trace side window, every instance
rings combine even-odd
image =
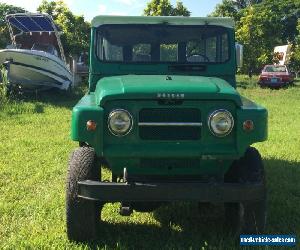
[[[217,47],[216,49],[217,42],[217,38],[215,37],[209,37],[208,39],[207,37],[206,44],[206,55],[210,62],[216,62],[217,52]]]
[[[110,44],[106,39],[103,39],[102,44],[102,56],[104,60],[109,61],[123,61],[123,48],[120,46]]]
[[[147,62],[151,61],[151,45],[149,44],[137,44],[133,46],[132,53],[132,60],[138,62]]]
[[[178,44],[161,44],[160,47],[160,61],[170,62],[174,62],[178,61]]]
[[[221,40],[222,38],[222,45],[221,58],[221,62],[224,62],[228,60],[229,58],[229,51],[228,36],[227,34],[223,34]]]
[[[98,34],[98,40],[99,42],[97,48],[97,55],[99,56],[100,60],[104,60],[104,52],[103,41],[103,37],[100,37]]]

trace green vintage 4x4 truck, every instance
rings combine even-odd
[[[90,57],[89,91],[73,109],[72,120],[72,139],[79,142],[79,147],[71,155],[67,180],[66,208],[67,232],[69,239],[78,241],[93,238],[100,225],[101,208],[108,202],[121,202],[120,213],[127,216],[133,211],[152,211],[163,203],[175,201],[186,201],[224,203],[226,219],[240,232],[251,233],[264,231],[266,216],[266,193],[264,171],[261,157],[257,150],[249,146],[253,143],[266,140],[267,136],[267,110],[242,96],[236,91],[235,71],[241,60],[241,47],[235,45],[234,24],[231,19],[222,18],[166,17],[134,17],[100,16],[93,19],[92,26]],[[105,164],[111,171],[111,181],[101,180],[101,168]]]

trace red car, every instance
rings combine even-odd
[[[294,75],[290,72],[289,72],[287,67],[284,65],[266,65],[262,71],[259,77],[259,80],[258,84],[262,87],[267,86],[271,87],[276,88],[287,86],[292,83],[293,83],[294,79]]]

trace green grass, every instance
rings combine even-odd
[[[196,204],[181,203],[163,207],[152,213],[140,213],[134,212],[131,217],[121,217],[118,213],[118,204],[109,204],[105,206],[102,215],[105,222],[99,233],[99,237],[97,241],[84,244],[77,244],[68,242],[65,231],[65,217],[64,202],[66,169],[69,153],[78,145],[70,140],[70,128],[71,108],[77,101],[82,93],[69,98],[54,93],[46,96],[42,94],[37,97],[28,98],[20,103],[15,101],[9,105],[0,106],[0,248],[14,249],[19,248],[49,248],[60,249],[71,248],[86,249],[95,247],[109,249],[160,249],[164,248],[175,249],[234,249],[237,243],[228,235],[221,225],[223,220],[222,211],[219,207],[199,214]],[[255,79],[249,84],[247,77],[239,77],[239,92],[269,109],[269,141],[255,145],[262,154],[266,168],[268,185],[268,218],[267,233],[295,234],[300,237],[300,92],[300,85],[280,90],[259,89],[255,85]],[[107,169],[104,177],[109,178]]]

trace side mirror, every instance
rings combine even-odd
[[[243,45],[236,43],[235,47],[236,49],[236,59],[237,67],[242,67],[243,63]]]

